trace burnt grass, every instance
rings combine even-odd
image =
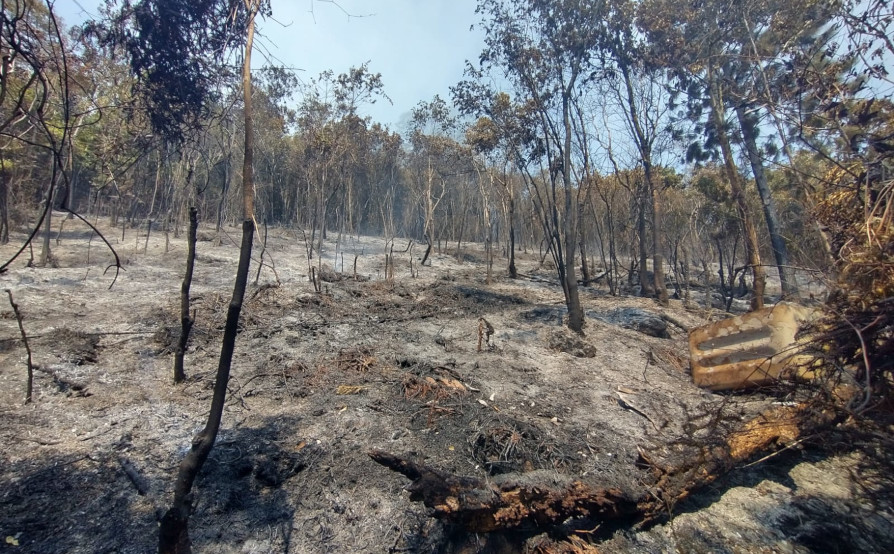
[[[667,339],[648,335],[590,315],[583,339],[564,331],[561,290],[540,279],[509,280],[496,270],[493,282],[486,282],[482,250],[474,244],[463,257],[441,252],[412,278],[407,254],[398,258],[395,280],[384,280],[384,240],[357,236],[344,257],[358,256],[358,282],[335,263],[334,241],[324,251],[332,278],[317,293],[308,280],[304,246],[293,231],[277,230],[268,244],[280,281],[267,269],[246,295],[221,433],[195,487],[191,535],[196,552],[474,552],[487,541],[461,535],[428,517],[425,507],[409,501],[406,479],[374,463],[367,454],[373,448],[395,453],[461,476],[549,483],[572,479],[630,490],[645,481],[647,469],[637,466],[638,447],[705,435],[711,431],[697,422],[720,410],[733,421],[779,400],[767,394],[713,395],[690,384],[685,332],[669,326]],[[186,359],[187,382],[171,385],[172,352],[179,332],[179,287],[186,244],[172,236],[168,252],[161,232],[148,243],[130,229],[125,242],[117,245],[126,269],[109,291],[108,259],[93,246],[89,265],[84,235],[65,236],[54,249],[59,268],[30,268],[21,263],[0,277],[21,308],[35,361],[34,403],[23,404],[25,356],[11,308],[0,308],[0,552],[149,552],[155,549],[159,518],[170,502],[176,468],[207,414],[237,252],[228,240],[199,242],[193,300],[196,322]],[[647,528],[572,521],[553,529],[525,529],[504,551],[544,548],[585,523],[591,530],[576,533],[576,544],[623,552],[755,552],[890,551],[894,546],[891,507],[872,494],[890,483],[869,454],[885,448],[793,450],[729,475],[669,511],[667,521]],[[581,295],[588,314],[604,314],[629,309],[668,315],[692,328],[722,314],[684,308],[678,301],[666,309],[637,297],[612,297],[597,288],[584,287]],[[496,330],[490,343],[477,350],[479,318],[485,318]],[[523,274],[537,271],[537,258],[518,254]],[[619,405],[617,390],[622,389],[638,411]]]

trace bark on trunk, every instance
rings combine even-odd
[[[190,314],[190,291],[194,268],[198,221],[197,210],[194,206],[189,208],[188,249],[185,274],[181,286],[181,333],[175,353],[173,375],[173,380],[175,384],[185,381],[184,358],[189,338],[194,321]]]
[[[232,298],[229,304],[210,411],[204,429],[194,437],[191,449],[179,466],[172,505],[162,518],[159,533],[159,554],[186,554],[191,552],[191,544],[188,531],[188,523],[192,508],[191,489],[214,444],[220,427],[242,305],[247,284],[254,233],[253,186],[252,162],[253,144],[251,98],[251,56],[254,34],[254,20],[259,8],[258,0],[245,0],[248,14],[247,33],[243,66],[243,83],[245,130],[245,151],[243,173],[243,234],[237,271]]]
[[[655,297],[661,306],[665,306],[669,305],[669,301],[664,270],[664,258],[661,253],[660,244],[661,215],[660,206],[659,192],[653,180],[651,165],[650,163],[646,165],[647,185],[650,189],[653,215],[652,236],[653,275],[654,281]]]
[[[586,242],[582,239],[579,244],[581,259],[581,279],[584,286],[588,285],[591,281],[591,277],[588,264],[585,243]]]
[[[509,205],[509,260],[508,271],[510,279],[516,279],[518,275],[517,269],[515,263],[515,203],[514,198],[510,198]]]
[[[254,228],[251,220],[243,221],[243,235],[237,272],[233,295],[229,305],[209,417],[203,430],[194,437],[191,449],[179,466],[172,506],[162,518],[159,536],[159,554],[185,554],[191,552],[191,544],[188,532],[188,523],[192,508],[192,500],[191,489],[214,444],[220,427],[241,310],[248,277],[248,271],[250,262]]]
[[[645,254],[641,252],[641,267],[644,275],[640,280],[643,287],[643,296],[648,292],[653,292],[660,305],[667,306],[669,302],[665,281],[663,256],[660,249],[661,217],[659,191],[654,180],[651,155],[654,138],[654,133],[648,133],[642,124],[634,94],[634,89],[628,64],[621,64],[626,89],[630,118],[644,170],[646,191],[643,196],[641,209],[644,213],[646,202],[646,195],[650,196],[652,212],[652,238],[653,280],[651,284],[652,291],[647,287],[645,276],[646,264]],[[644,234],[645,226],[641,221],[640,231]],[[641,250],[644,239],[641,234]]]
[[[433,244],[429,235],[426,235],[427,240],[428,238],[427,246],[419,266],[424,266],[428,260],[429,257],[433,248]]]
[[[656,293],[653,289],[654,279],[648,279],[647,263],[648,251],[646,237],[646,221],[645,212],[647,204],[646,201],[646,185],[642,184],[640,192],[640,206],[638,212],[638,229],[639,263],[639,282],[641,289],[640,296],[645,297],[651,297]]]
[[[781,227],[773,198],[765,175],[763,166],[756,140],[755,122],[749,121],[744,106],[740,105],[735,108],[742,132],[743,140],[755,180],[756,186],[760,197],[774,255],[780,277],[782,293],[784,297],[796,296],[798,292],[795,280],[790,270],[786,243],[780,231]]]
[[[44,227],[42,239],[42,247],[39,262],[39,267],[46,267],[50,261],[51,257],[50,246],[50,237],[52,230],[52,218],[53,206],[55,187],[52,187],[48,193],[46,213],[44,220]]]
[[[217,210],[216,227],[215,232],[219,233],[222,225],[224,209],[226,202],[226,198],[229,191],[229,185],[231,170],[231,163],[232,153],[229,151],[224,167],[224,175],[222,187],[221,196],[218,203]]]
[[[723,155],[725,171],[731,188],[732,197],[742,222],[744,234],[747,261],[752,271],[754,288],[751,304],[752,311],[763,308],[766,279],[764,268],[761,264],[758,236],[747,201],[742,180],[735,163],[730,142],[726,129],[726,120],[724,102],[721,87],[714,72],[709,66],[710,101],[714,126]]]
[[[566,302],[568,310],[568,328],[578,334],[583,335],[584,313],[580,300],[575,267],[575,255],[578,238],[578,227],[577,206],[572,197],[579,192],[574,190],[571,173],[571,142],[573,133],[570,115],[570,90],[566,90],[563,96],[563,113],[565,132],[562,175],[564,188],[565,207],[564,228],[565,282]]]
[[[9,240],[8,191],[7,172],[3,159],[0,156],[0,244],[7,244]]]

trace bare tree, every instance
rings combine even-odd
[[[179,466],[173,503],[162,519],[159,534],[159,553],[182,553],[192,551],[188,531],[188,522],[192,507],[191,489],[198,474],[211,451],[220,427],[237,333],[238,322],[247,285],[254,233],[254,185],[252,177],[253,150],[251,56],[255,31],[255,19],[263,7],[262,0],[243,0],[246,20],[246,39],[244,47],[242,79],[244,110],[243,211],[243,233],[239,259],[233,294],[228,308],[221,351],[209,415],[205,427],[193,440],[191,449]]]
[[[598,51],[603,48],[606,37],[603,19],[603,5],[599,2],[522,0],[480,1],[478,9],[483,15],[483,28],[485,32],[485,50],[482,55],[484,73],[500,71],[508,80],[522,103],[529,105],[537,125],[536,157],[542,169],[528,181],[545,235],[549,241],[549,251],[554,259],[568,310],[568,327],[578,333],[583,333],[584,315],[579,295],[575,264],[579,241],[579,208],[585,197],[580,174],[576,169],[574,104],[596,69]],[[468,73],[477,79],[483,72],[471,68]]]

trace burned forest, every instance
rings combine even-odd
[[[894,545],[894,91],[890,74],[894,17],[885,1],[461,0],[455,4],[310,0],[300,9],[279,0],[90,0],[75,7],[50,0],[4,0],[0,34],[0,389],[0,551],[37,553],[342,552],[538,553],[653,552],[892,552]],[[309,73],[302,62],[346,51],[356,63]],[[424,63],[430,47],[457,64]],[[433,23],[458,32],[411,33]],[[434,91],[406,104],[408,90]]]

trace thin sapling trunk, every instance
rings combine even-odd
[[[190,289],[194,268],[198,221],[197,208],[190,206],[189,213],[188,242],[188,249],[185,274],[181,286],[181,333],[175,353],[173,375],[174,384],[181,383],[185,379],[184,364],[184,358],[191,330],[195,321],[190,312]]]

